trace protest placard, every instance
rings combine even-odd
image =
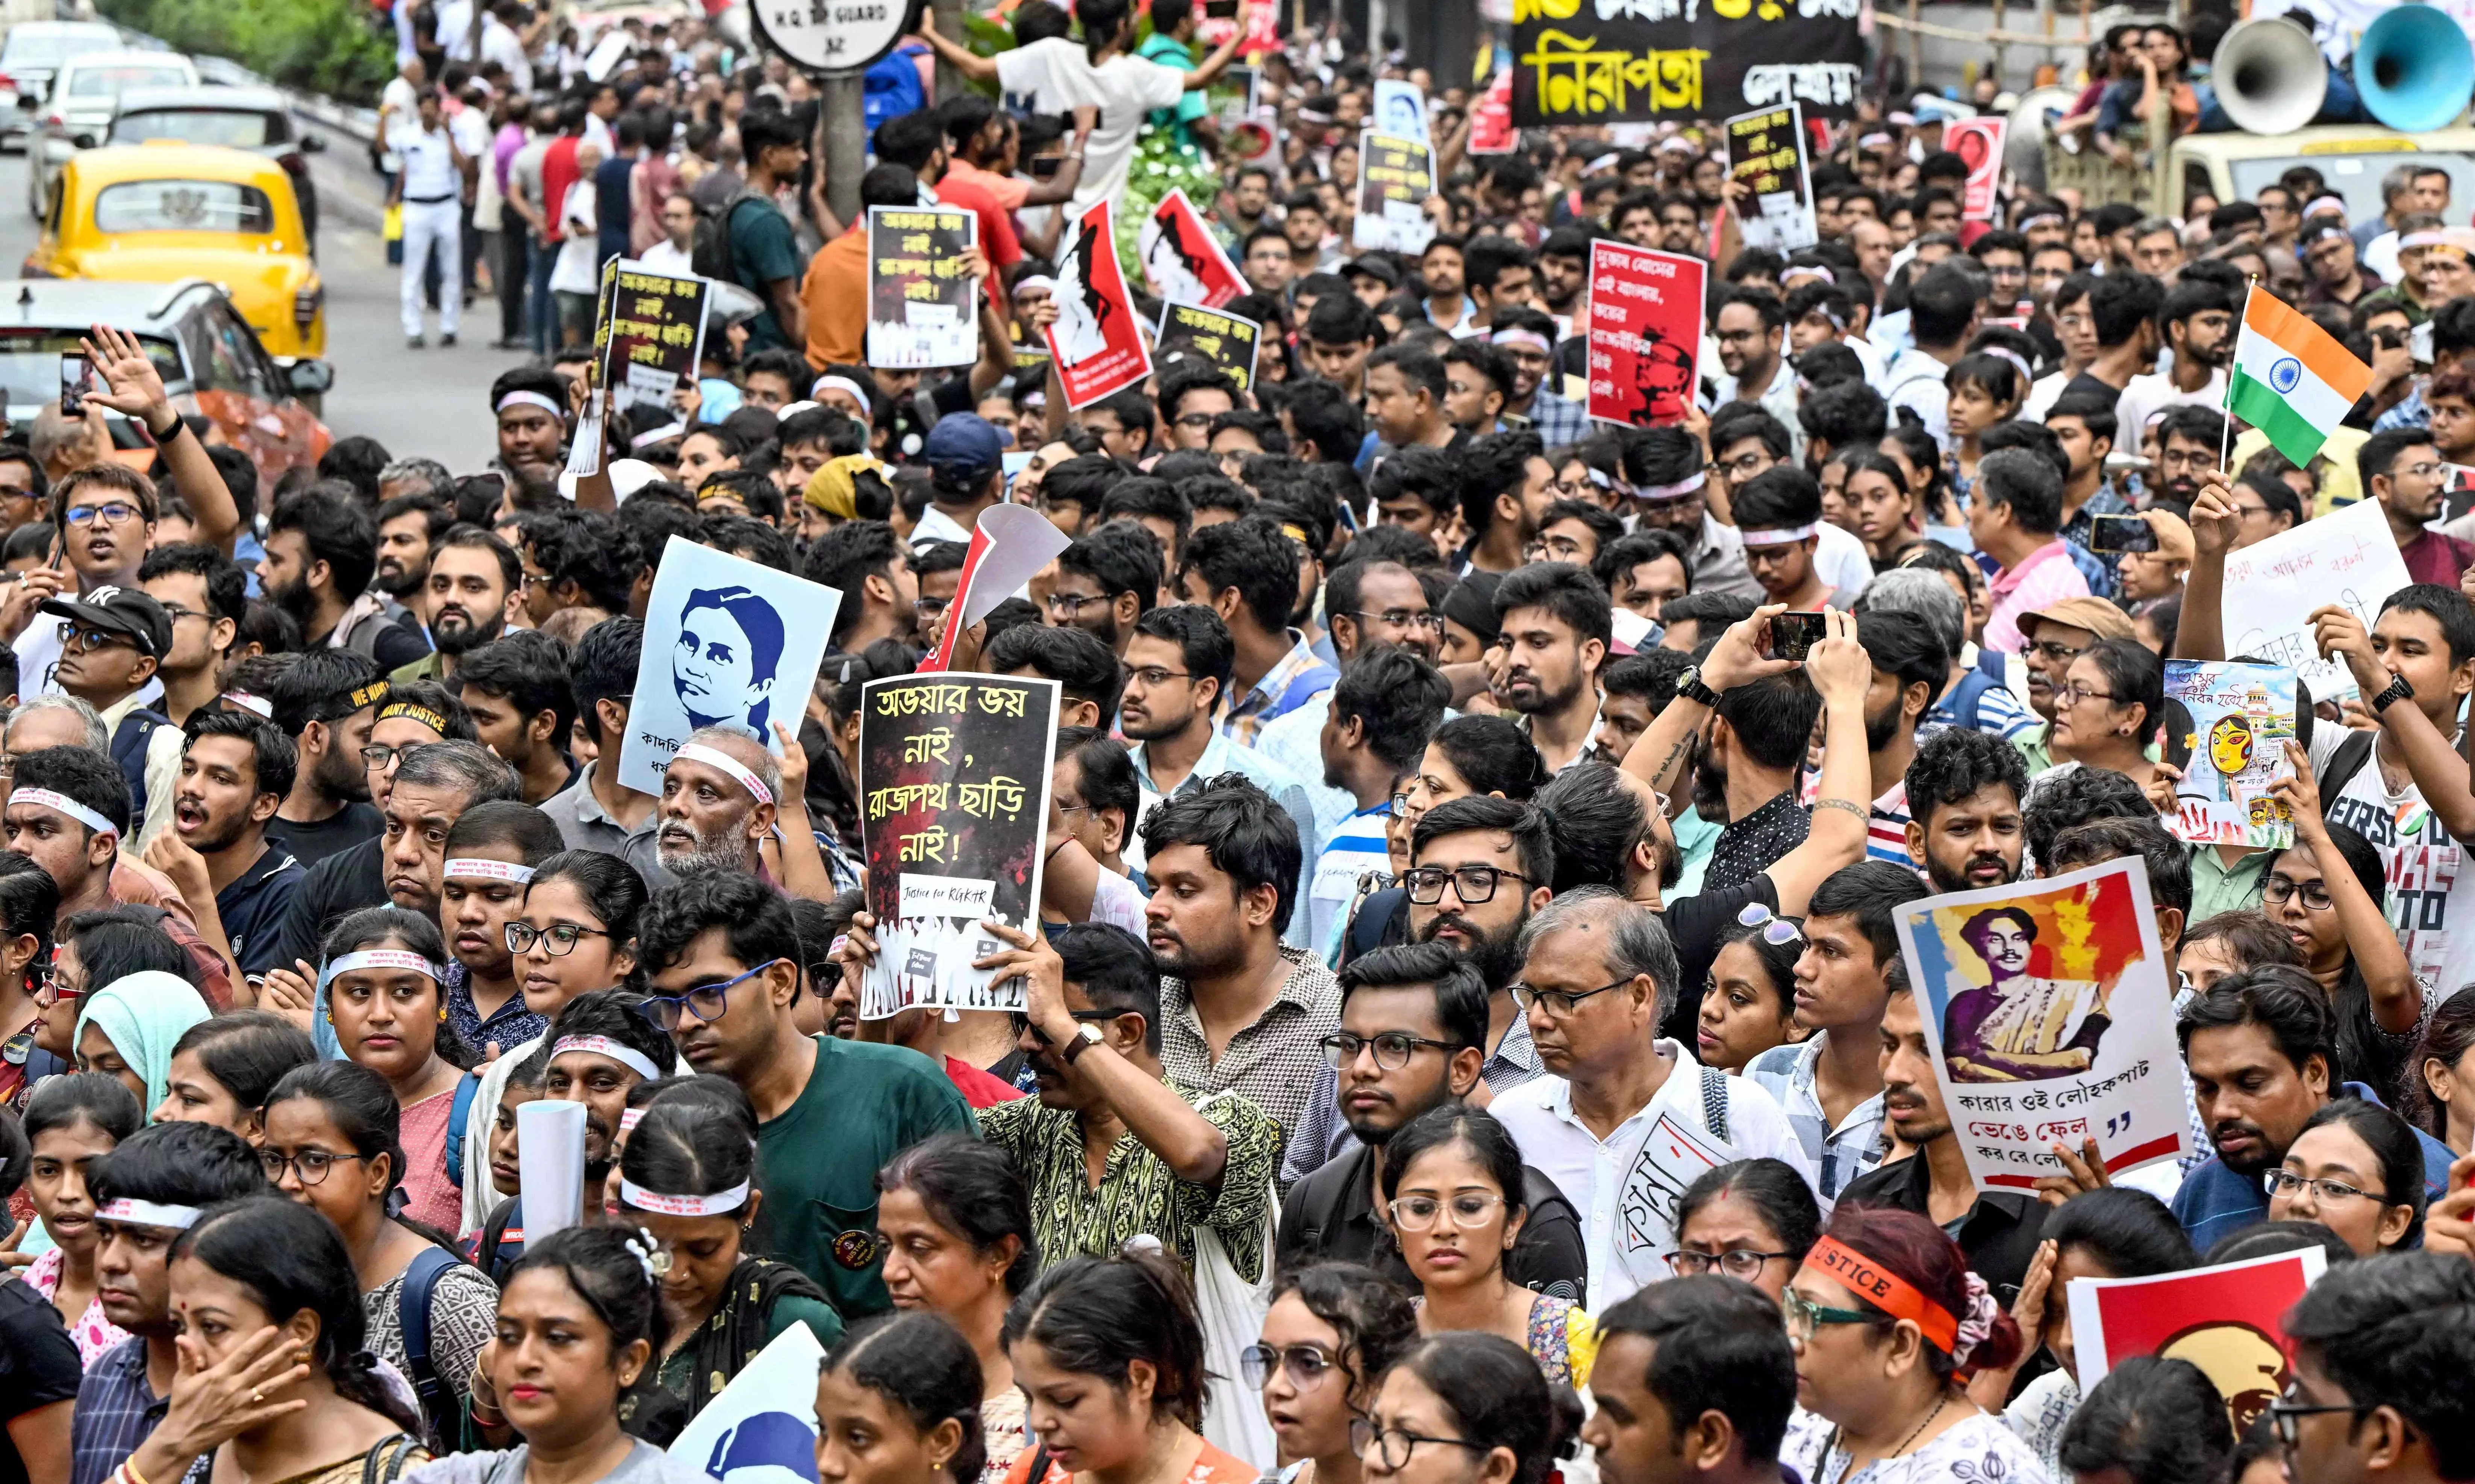
[[[878,957],[863,984],[859,1014],[876,1020],[915,1006],[1019,1010],[1023,1006],[1023,982],[1012,978],[991,988],[990,971],[971,968],[972,961],[1002,951],[1005,944],[980,925],[984,918],[1035,932],[1061,690],[1057,681],[955,672],[894,676],[863,686],[858,775],[870,910],[877,919]]]
[[[1794,7],[1766,3],[1677,4],[1674,0],[1599,0],[1585,11],[1583,0],[1513,0],[1513,121],[1524,128],[1638,121],[1706,119],[1800,101],[1810,115],[1840,122],[1851,117],[1867,58],[1860,27],[1862,0],[1801,0]]]
[[[817,1479],[815,1457],[818,1429],[815,1408],[818,1372],[824,1349],[805,1324],[789,1324],[685,1424],[668,1448],[672,1458],[726,1484],[787,1484]]]
[[[1512,123],[1512,75],[1509,69],[1498,74],[1493,83],[1473,108],[1466,152],[1471,155],[1509,154],[1518,147],[1518,131]]]
[[[948,618],[932,652],[919,662],[920,673],[949,669],[959,635],[984,619],[1065,549],[1071,540],[1045,516],[1025,505],[1000,502],[979,512],[947,612]]]
[[[2060,1144],[2077,1156],[2092,1138],[2107,1170],[2115,1175],[2185,1153],[2189,1144],[2170,983],[2160,947],[2144,862],[2134,856],[2055,877],[1927,898],[1901,909],[1898,922],[1905,961],[1947,1113],[1978,1189],[2029,1190],[2040,1177],[2066,1173],[2052,1147]]]
[[[868,221],[868,286],[870,306],[865,352],[871,367],[909,370],[969,365],[978,360],[977,280],[963,273],[962,254],[976,246],[977,218],[962,208],[872,207]]]
[[[1683,1194],[1700,1176],[1741,1157],[1728,1144],[1663,1110],[1644,1134],[1624,1178],[1614,1261],[1634,1287],[1674,1276],[1673,1255],[1678,1249],[1678,1213]],[[1688,1068],[1671,1075],[1699,1075]]]
[[[1415,83],[1401,79],[1378,78],[1374,84],[1374,105],[1371,127],[1379,134],[1432,143],[1427,114],[1427,101],[1423,90]]]
[[[644,622],[642,650],[620,763],[621,784],[658,796],[669,761],[694,731],[708,726],[728,727],[761,740],[772,752],[781,751],[771,723],[777,720],[796,733],[843,594],[776,570],[673,535],[661,554]]]
[[[1587,367],[1587,411],[1590,418],[1637,427],[1681,423],[1694,406],[1703,317],[1706,264],[1699,259],[1602,239],[1593,243],[1588,293]]]
[[[1053,295],[1060,314],[1044,332],[1069,408],[1079,409],[1146,378],[1152,365],[1119,265],[1115,240],[1112,204],[1105,199],[1095,203],[1073,226],[1058,268]]]
[[[1370,128],[1360,132],[1359,199],[1352,230],[1352,245],[1359,251],[1384,250],[1410,254],[1421,253],[1434,236],[1435,227],[1423,208],[1434,186],[1434,151],[1423,139],[1386,134]]]
[[[1258,67],[1241,62],[1230,64],[1207,90],[1207,104],[1213,116],[1230,124],[1251,118],[1257,110],[1260,71]],[[1230,32],[1236,29],[1233,6],[1233,18],[1225,23]]]
[[[587,1109],[581,1103],[543,1099],[524,1104],[515,1109],[519,1130],[519,1195],[525,1198],[526,1228],[537,1240],[581,1221]]]
[[[2164,665],[2168,736],[2190,754],[2176,788],[2177,810],[2165,820],[2175,837],[2197,844],[2230,844],[2281,850],[2292,842],[2291,812],[2269,791],[2277,780],[2293,774],[2284,747],[2295,739],[2296,682],[2293,670],[2282,666],[2169,660]]]
[[[1791,104],[1737,115],[1725,121],[1729,175],[1751,192],[1750,205],[1740,211],[1739,224],[1744,246],[1785,254],[1814,245],[1820,238],[1810,181],[1801,104]]]
[[[2225,1400],[2236,1437],[2241,1437],[2292,1380],[2290,1350],[2281,1319],[2327,1269],[2327,1253],[2316,1246],[2251,1260],[2147,1277],[2117,1279],[2072,1278],[2066,1293],[2078,1383],[2084,1396],[2114,1369],[2132,1357],[2151,1355],[2187,1360],[2203,1371]]]
[[[1946,125],[1944,148],[1957,154],[1970,169],[1963,190],[1962,214],[1966,220],[1989,221],[1995,218],[2007,120],[1999,115],[1954,120]]]
[[[1223,311],[1175,302],[1164,304],[1155,339],[1155,357],[1164,367],[1183,356],[1201,358],[1228,375],[1242,392],[1251,388],[1262,330],[1258,322]]]
[[[1164,299],[1216,307],[1248,291],[1248,286],[1210,228],[1180,188],[1173,188],[1144,222],[1139,238],[1144,275],[1154,294]]]
[[[597,316],[596,340],[599,381],[610,390],[613,411],[643,401],[665,405],[677,386],[697,382],[709,282],[699,277],[657,271],[634,260],[614,259],[605,264]]]
[[[2308,615],[2333,602],[2345,608],[2370,629],[2386,596],[2412,582],[2382,506],[2368,498],[2227,554],[2220,610],[2225,651],[2292,668],[2316,701],[2353,697],[2358,690],[2344,662],[2320,658]]]

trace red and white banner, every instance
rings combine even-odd
[[[1695,404],[1707,266],[1702,259],[1603,240],[1593,243],[1588,290],[1588,414],[1592,419],[1634,426],[1664,426],[1683,422]]]
[[[1988,222],[1995,218],[2007,119],[1997,116],[1955,120],[1945,125],[1945,148],[1958,154],[1970,169],[1962,201],[1963,219]]]
[[[1250,289],[1236,266],[1227,256],[1215,235],[1180,188],[1171,190],[1145,222],[1139,238],[1144,275],[1156,298],[1216,309]]]
[[[2291,1349],[2282,1331],[2282,1318],[2327,1267],[2327,1254],[2316,1247],[2247,1261],[2138,1278],[2071,1280],[2067,1295],[2079,1383],[2085,1396],[2107,1373],[2132,1357],[2149,1355],[2189,1360],[2206,1374],[2225,1399],[2238,1436],[2275,1400],[2291,1379]]]
[[[1028,506],[1001,502],[983,510],[976,522],[945,628],[936,648],[917,667],[921,673],[948,669],[958,633],[982,620],[999,603],[1016,593],[1066,547],[1070,539],[1043,515]]]
[[[1508,69],[1498,74],[1493,84],[1478,101],[1473,111],[1466,152],[1471,155],[1509,154],[1518,147],[1518,132],[1512,125],[1512,72]]]
[[[1053,299],[1060,312],[1044,332],[1069,408],[1077,410],[1146,378],[1152,366],[1116,255],[1111,202],[1104,200],[1094,204],[1075,225],[1073,238],[1060,258]]]

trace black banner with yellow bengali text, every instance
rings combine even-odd
[[[1520,128],[1636,121],[1717,119],[1752,109],[1801,102],[1807,117],[1840,121],[1850,117],[1866,58],[1858,27],[1860,0],[1514,0],[1513,120]]]

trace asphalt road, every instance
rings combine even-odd
[[[335,384],[325,400],[324,418],[335,436],[365,435],[378,439],[393,455],[434,457],[458,474],[479,471],[495,451],[493,425],[486,403],[487,385],[499,374],[528,359],[526,353],[491,350],[500,326],[498,302],[486,293],[466,309],[456,348],[439,348],[434,314],[429,319],[428,349],[408,351],[401,325],[399,304],[400,270],[387,266],[380,227],[383,185],[357,142],[305,121],[303,126],[329,136],[330,150],[312,159],[321,207],[318,265],[327,290],[328,359],[335,365]],[[26,213],[25,156],[0,156],[0,272],[11,273],[37,242],[37,223]]]

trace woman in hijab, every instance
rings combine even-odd
[[[144,1108],[159,1107],[167,1094],[172,1056],[181,1036],[191,1027],[211,1017],[211,1010],[197,988],[177,975],[159,970],[146,970],[124,977],[84,996],[71,1043],[78,1070],[113,1076],[130,1088]]]

